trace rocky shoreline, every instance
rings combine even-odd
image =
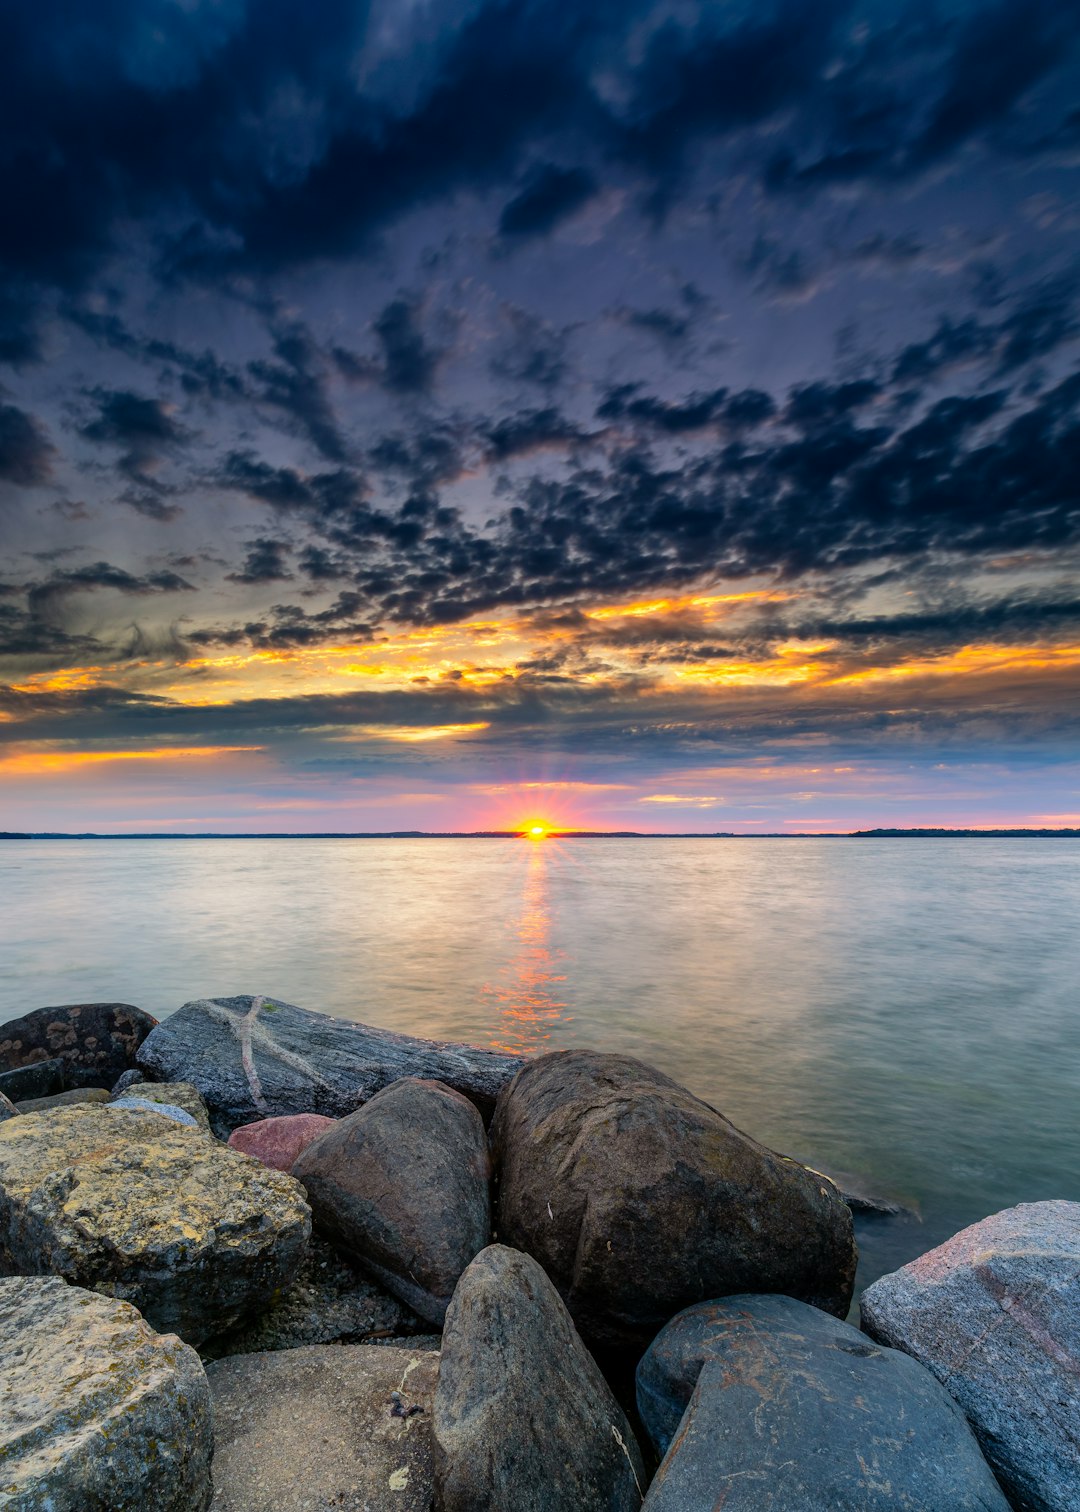
[[[992,1216],[867,1289],[860,1330],[847,1323],[858,1254],[851,1212],[894,1212],[894,1206],[763,1147],[668,1077],[626,1056],[566,1050],[530,1060],[348,1024],[263,996],[191,1001],[162,1024],[128,1004],[88,1004],[42,1009],[0,1027],[0,1509],[4,1512],[430,1512],[908,1512],[1079,1512],[1080,1492],[1080,1203],[1038,1202]]]

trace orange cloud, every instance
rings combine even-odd
[[[184,748],[169,747],[123,750],[74,751],[70,750],[26,750],[0,758],[0,774],[23,775],[36,775],[66,772],[100,764],[129,761],[154,762],[184,761],[194,759],[210,759],[227,755],[263,751],[263,746],[212,746]]]

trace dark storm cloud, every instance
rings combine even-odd
[[[85,566],[54,572],[48,578],[30,585],[26,593],[31,614],[42,616],[54,613],[59,605],[73,595],[108,589],[126,595],[137,596],[193,590],[193,585],[174,571],[166,570],[137,575],[104,561]]]
[[[55,451],[41,422],[34,416],[13,405],[0,402],[0,478],[19,486],[32,487],[46,482],[50,478]]]
[[[286,544],[268,537],[259,537],[249,542],[246,558],[242,568],[227,575],[230,581],[246,585],[255,585],[291,579],[293,575],[289,568],[286,560],[289,550]]]
[[[114,446],[122,450],[118,465],[122,472],[143,490],[151,495],[160,486],[154,475],[163,460],[187,442],[190,434],[175,419],[168,405],[161,400],[125,390],[95,389],[91,395],[96,407],[95,418],[80,426],[80,435],[94,443]]]
[[[499,233],[506,238],[524,238],[547,234],[564,220],[584,206],[597,192],[598,185],[592,174],[585,169],[544,164],[533,171],[521,191],[503,209],[499,222]]]
[[[429,390],[434,379],[441,353],[426,342],[421,323],[421,311],[418,303],[400,297],[386,305],[374,322],[373,328],[382,350],[382,379],[388,389],[401,394],[425,393]]]
[[[337,463],[347,460],[348,449],[340,431],[328,392],[326,360],[306,327],[298,320],[284,320],[274,314],[270,321],[274,358],[250,361],[246,367],[253,386],[252,397],[255,402],[270,406],[288,421],[328,461]]]

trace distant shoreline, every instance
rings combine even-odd
[[[736,839],[740,840],[845,839],[1030,838],[1080,838],[1080,828],[1018,828],[972,829],[918,828],[903,829],[877,828],[867,830],[823,832],[661,832],[552,830],[545,838],[551,840],[576,839]],[[69,840],[145,841],[150,840],[227,840],[250,839],[264,840],[465,839],[525,839],[521,830],[454,832],[399,831],[372,832],[173,832],[141,833],[59,832],[0,832],[0,841]]]

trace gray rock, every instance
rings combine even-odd
[[[133,1005],[118,1003],[86,1003],[43,1008],[0,1025],[0,1070],[9,1071],[59,1057],[64,1066],[64,1084],[50,1091],[86,1085],[112,1085],[122,1072],[134,1065],[136,1051],[158,1021]],[[24,1094],[28,1096],[48,1095],[47,1091]]]
[[[461,1272],[490,1239],[489,1156],[483,1122],[475,1106],[462,1095],[439,1083],[404,1077],[379,1092],[360,1109],[335,1124],[303,1150],[291,1171],[306,1189],[316,1226],[424,1319],[440,1326]]]
[[[210,1506],[210,1465],[213,1440],[208,1382],[196,1353],[174,1336],[155,1334],[132,1306],[50,1278],[22,1277],[0,1280],[0,1507],[10,1512],[198,1512]]]
[[[544,1272],[532,1257],[496,1244],[481,1252],[462,1276],[447,1315],[434,1412],[434,1432],[438,1507],[444,1512],[634,1512],[640,1507],[645,1475],[638,1446],[626,1418]]]
[[[901,1353],[874,1345],[854,1328],[808,1305],[781,1295],[733,1297],[689,1308],[669,1323],[646,1352],[638,1368],[638,1403],[643,1422],[663,1460],[645,1503],[648,1512],[674,1512],[723,1506],[725,1512],[1009,1512],[1005,1500],[960,1410],[931,1374]]]
[[[44,1097],[21,1100],[15,1105],[20,1113],[40,1112],[55,1108],[84,1104],[109,1102],[109,1092],[103,1088],[79,1088]]]
[[[856,1261],[851,1214],[830,1182],[760,1145],[671,1079],[629,1057],[570,1050],[532,1060],[500,1098],[491,1133],[499,1184],[496,1229],[502,1241],[535,1255],[557,1286],[586,1342],[601,1348],[639,1351],[676,1312],[700,1300],[749,1290],[784,1292],[843,1316],[850,1305]]]
[[[110,1097],[113,1102],[133,1097],[150,1104],[159,1103],[184,1110],[207,1134],[211,1128],[207,1107],[197,1089],[189,1082],[150,1083],[143,1082],[138,1085],[137,1091],[125,1090],[118,1093],[114,1090]]]
[[[431,1406],[439,1362],[438,1354],[358,1345],[304,1347],[280,1352],[235,1356],[207,1366],[213,1401],[216,1439],[213,1512],[430,1512],[432,1505]]]
[[[60,1275],[71,1282],[134,1303],[156,1329],[175,1333],[196,1345],[264,1305],[294,1278],[307,1248],[311,1217],[299,1183],[158,1114],[99,1104],[24,1115],[0,1124],[0,1274]]]
[[[9,1098],[0,1091],[0,1122],[19,1115],[19,1110]]]
[[[26,1066],[0,1073],[0,1092],[15,1103],[22,1101],[53,1096],[64,1092],[67,1088],[64,1062],[59,1059],[39,1060]]]
[[[117,1099],[110,1099],[110,1105],[117,1108],[147,1112],[165,1117],[184,1126],[196,1129],[200,1127],[197,1121],[189,1112],[175,1105],[134,1096],[124,1096]]]
[[[412,1336],[425,1326],[416,1315],[372,1280],[360,1274],[341,1258],[328,1242],[313,1234],[309,1250],[295,1280],[279,1294],[269,1307],[250,1322],[213,1339],[203,1348],[204,1358],[221,1358],[231,1355],[296,1348],[305,1345],[337,1343],[396,1343],[416,1347],[440,1347],[437,1334],[432,1346],[414,1343]]]
[[[1080,1498],[1080,1202],[1050,1201],[1010,1208],[976,1224],[867,1289],[862,1298],[862,1325],[871,1336],[908,1353],[930,1368],[965,1411],[994,1470],[1016,1508],[1026,1512],[1076,1512]]]
[[[131,1068],[123,1073],[117,1080],[112,1088],[112,1097],[120,1097],[133,1086],[144,1083],[145,1079],[141,1071],[136,1068]]]
[[[195,1085],[209,1107],[215,1133],[225,1138],[235,1127],[266,1117],[313,1112],[336,1118],[349,1114],[389,1083],[407,1075],[435,1079],[463,1093],[488,1113],[500,1091],[522,1063],[521,1058],[471,1046],[423,1040],[313,1013],[271,998],[243,996],[190,1002],[156,1028],[139,1049],[138,1065],[156,1081],[187,1080]]]

